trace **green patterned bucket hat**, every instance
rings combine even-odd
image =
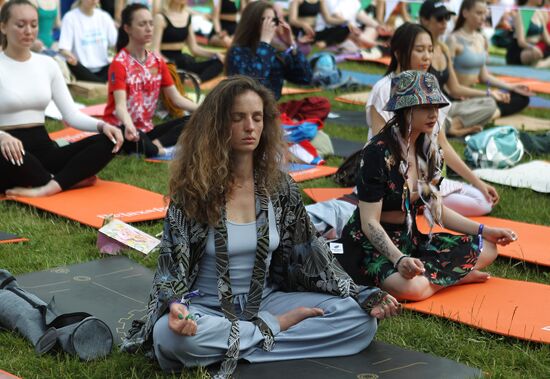
[[[435,76],[427,72],[409,70],[401,73],[392,78],[391,87],[390,98],[384,109],[386,111],[396,111],[400,109],[429,104],[436,105],[440,108],[449,105],[449,102],[441,91],[437,80]]]

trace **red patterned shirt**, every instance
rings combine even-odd
[[[126,90],[127,110],[136,128],[144,132],[148,132],[152,130],[154,126],[152,121],[160,92],[161,87],[167,87],[174,84],[166,64],[162,58],[154,53],[148,51],[146,60],[143,64],[130,55],[130,54],[124,47],[115,57],[112,62],[109,69],[108,94],[107,106],[105,110],[104,121],[118,126],[122,123],[117,117],[115,113],[114,91],[119,90]]]

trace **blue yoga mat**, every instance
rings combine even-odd
[[[381,75],[358,72],[353,71],[343,70],[342,73],[344,76],[348,75],[357,81],[362,84],[367,85],[372,87],[376,82],[382,78]],[[537,96],[530,97],[529,107],[536,108],[550,109],[550,99],[545,98]],[[512,70],[516,68],[528,69],[535,70],[538,72],[543,70],[539,70],[527,67],[519,66],[508,66],[504,67],[498,67],[498,69],[505,69],[512,68]],[[548,77],[549,82],[550,80],[550,69],[549,71],[544,72]],[[497,67],[491,67],[491,71],[495,73],[497,72],[492,69]],[[507,72],[506,74],[511,75],[513,74]]]
[[[538,69],[533,67],[527,66],[508,65],[504,66],[490,66],[489,71],[494,74],[510,76],[522,78],[534,79],[547,82],[550,82],[550,70],[544,69]]]
[[[288,172],[292,172],[301,171],[317,167],[316,165],[303,164],[295,163],[290,163],[288,166]]]
[[[370,86],[372,87],[376,82],[382,78],[382,75],[376,74],[371,74],[360,72],[344,70],[342,70],[343,77],[345,77],[349,76],[359,83],[365,85]]]
[[[502,56],[490,55],[488,65],[491,66],[502,66],[506,65],[506,61],[505,57]]]
[[[550,99],[537,96],[532,96],[534,97],[530,97],[529,107],[533,108],[537,108],[550,109]]]

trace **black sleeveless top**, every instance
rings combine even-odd
[[[236,14],[238,11],[234,0],[221,0],[221,4],[220,13],[225,14]]]
[[[163,33],[162,38],[162,43],[177,43],[186,41],[189,32],[188,29],[191,22],[191,15],[189,15],[188,21],[186,25],[182,27],[175,27],[171,22],[166,15],[162,14],[166,21],[166,26]]]
[[[303,0],[301,4],[299,5],[298,10],[298,17],[309,17],[316,16],[320,11],[320,0],[314,3],[311,3],[306,0]]]
[[[450,63],[448,58],[444,51],[443,54],[447,63],[446,68],[440,71],[436,69],[432,66],[430,66],[429,72],[435,76],[437,78],[440,88],[443,89],[445,85],[448,81],[450,76],[449,69],[449,65]]]

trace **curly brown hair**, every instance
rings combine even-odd
[[[254,79],[243,76],[233,76],[222,81],[210,92],[188,122],[178,140],[175,158],[172,163],[169,185],[170,200],[182,209],[186,217],[214,227],[220,220],[222,211],[226,202],[226,196],[230,191],[233,181],[233,161],[231,147],[231,114],[235,98],[248,91],[258,94],[263,103],[263,129],[259,144],[253,154],[256,185],[264,188],[269,195],[277,188],[282,178],[281,166],[287,149],[283,139],[282,129],[279,124],[279,114],[275,98],[271,92]]]

